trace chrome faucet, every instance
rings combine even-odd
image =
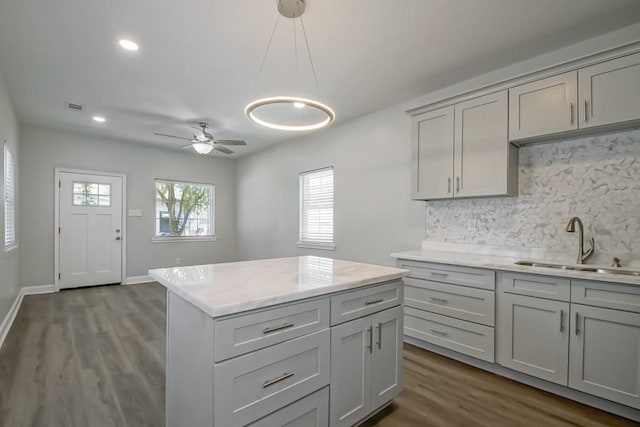
[[[586,261],[594,254],[595,248],[595,241],[593,237],[589,239],[590,247],[585,253],[584,248],[584,229],[583,224],[580,218],[576,216],[576,217],[571,218],[566,228],[566,231],[571,233],[575,232],[575,228],[576,222],[578,225],[578,249],[577,264],[582,264]]]

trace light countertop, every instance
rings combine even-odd
[[[428,250],[417,250],[392,253],[392,257],[404,260],[422,261],[459,266],[463,266],[515,272],[527,273],[586,280],[622,283],[640,285],[640,277],[622,275],[575,271],[552,268],[521,266],[513,263],[524,260],[559,264],[576,265],[552,259],[534,259],[523,257],[514,257],[512,253],[508,256],[493,254],[482,254],[462,251]],[[589,265],[585,267],[593,267],[612,268],[604,265]]]
[[[168,268],[148,270],[150,276],[172,291],[213,317],[216,317],[322,295],[400,278],[409,271],[396,268],[311,256],[296,257]]]

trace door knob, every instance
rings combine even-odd
[[[115,231],[116,233],[120,233],[120,229],[116,229]]]
[[[120,238],[122,237],[118,236],[114,239],[118,241],[122,239]]]

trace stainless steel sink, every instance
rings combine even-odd
[[[532,261],[518,261],[514,263],[517,265],[535,267],[551,268],[576,271],[597,273],[602,274],[610,274],[631,276],[640,277],[640,271],[629,270],[625,270],[617,268],[608,268],[585,266],[548,263]]]

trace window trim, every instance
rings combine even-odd
[[[299,219],[298,224],[298,237],[297,248],[327,250],[334,251],[336,247],[335,242],[335,221],[333,221],[332,234],[332,241],[302,240],[303,218],[303,207],[302,203],[303,197],[303,180],[305,175],[331,170],[334,180],[332,191],[332,213],[335,220],[335,173],[333,166],[328,166],[326,167],[310,170],[299,173],[299,189],[298,212]]]
[[[153,187],[154,201],[153,231],[151,239],[152,243],[175,243],[198,242],[210,242],[217,241],[216,228],[216,184],[210,183],[160,178],[154,178],[154,183]],[[207,186],[211,188],[210,209],[210,224],[213,234],[211,234],[200,236],[161,236],[156,234],[158,230],[156,225],[158,212],[157,209],[157,188],[156,186],[158,182],[165,183],[182,184],[202,186]]]
[[[3,166],[3,209],[4,213],[3,234],[3,248],[5,254],[9,254],[18,248],[17,224],[16,187],[17,181],[16,164],[15,157],[9,147],[9,145],[5,139],[3,150]],[[9,159],[11,159],[11,166],[12,175],[11,179],[12,185],[11,190],[12,196],[11,201],[12,213],[11,211],[13,233],[12,240],[8,245],[6,242],[8,208],[7,197],[8,190],[7,185],[8,180],[7,175]]]

